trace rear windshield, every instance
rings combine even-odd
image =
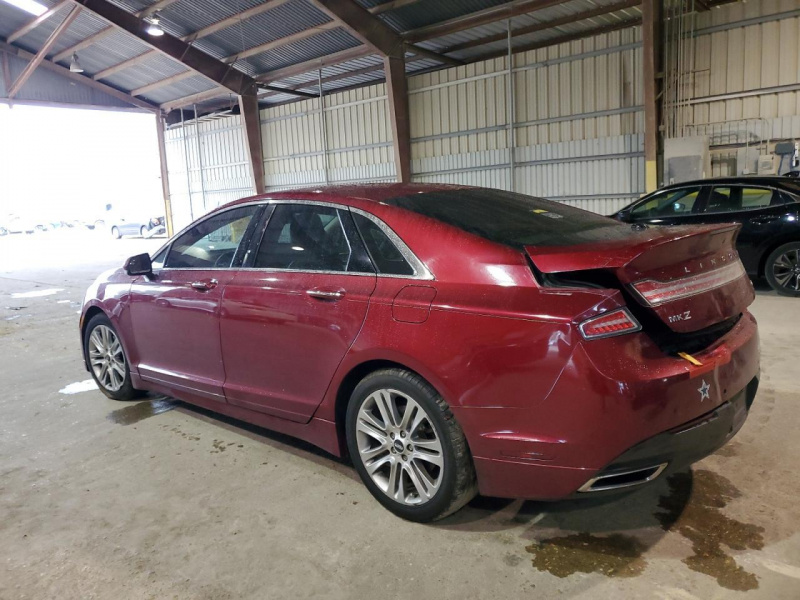
[[[402,196],[387,200],[386,203],[426,216],[497,243],[515,247],[530,245],[551,246],[571,245],[625,238],[632,234],[630,226],[608,218],[563,204],[521,194],[489,189],[455,189]]]

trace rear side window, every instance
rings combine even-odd
[[[497,190],[466,188],[414,194],[389,199],[384,202],[439,221],[494,242],[514,247],[530,245],[570,245],[610,239],[623,239],[631,236],[630,225],[567,205],[525,195]]]
[[[715,186],[711,192],[705,211],[709,213],[732,212],[762,208],[781,203],[780,196],[768,188],[754,188],[735,186],[728,187],[720,186]]]
[[[275,209],[267,226],[253,267],[309,271],[350,272],[374,272],[357,234],[353,229],[349,213],[330,206],[299,204],[279,204]]]
[[[381,274],[400,275],[413,275],[414,271],[403,255],[377,223],[362,215],[353,212],[354,220],[367,248],[373,263]]]
[[[657,194],[636,206],[632,209],[630,214],[635,217],[642,218],[653,218],[679,216],[692,213],[693,209],[701,191],[701,187],[691,187],[674,190],[668,190],[661,193]]]

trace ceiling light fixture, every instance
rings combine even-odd
[[[160,24],[160,18],[156,12],[150,19],[146,31],[149,35],[157,37],[164,35],[164,31]]]
[[[79,62],[77,53],[73,53],[70,62],[69,70],[74,73],[83,73],[84,71]]]

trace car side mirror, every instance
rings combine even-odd
[[[131,276],[138,275],[153,275],[151,258],[148,253],[138,254],[127,259],[124,265],[124,268],[127,274]]]

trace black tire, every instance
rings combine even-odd
[[[373,496],[385,507],[398,516],[414,522],[431,522],[445,517],[459,510],[477,494],[477,486],[472,458],[464,434],[445,401],[437,391],[418,375],[399,368],[377,370],[364,378],[356,387],[351,396],[346,415],[346,433],[348,449],[354,465],[363,482]],[[391,498],[373,481],[361,459],[356,433],[356,428],[359,410],[374,391],[392,388],[413,399],[425,412],[442,446],[443,462],[440,485],[431,498],[422,504],[414,505],[403,504]]]
[[[83,346],[84,358],[87,365],[90,365],[89,371],[101,392],[111,399],[116,400],[132,400],[142,396],[144,392],[134,388],[131,381],[129,365],[123,347],[122,354],[124,362],[124,377],[123,382],[120,388],[116,390],[112,390],[107,388],[98,377],[93,368],[91,368],[89,354],[89,343],[92,332],[101,325],[107,327],[121,340],[119,334],[113,326],[111,322],[105,314],[98,314],[91,318],[85,329],[83,339]]]
[[[147,234],[148,230],[146,226],[142,226],[140,229],[140,237],[145,238]]]
[[[791,266],[800,269],[800,242],[791,242],[782,245],[775,249],[767,258],[765,262],[764,274],[769,284],[779,295],[793,297],[800,297],[800,270],[791,271]],[[784,279],[783,274],[787,274],[788,279]],[[786,264],[791,265],[787,271]]]
[[[121,235],[119,229],[115,226],[111,228],[111,232],[112,236],[116,239],[120,239]]]

